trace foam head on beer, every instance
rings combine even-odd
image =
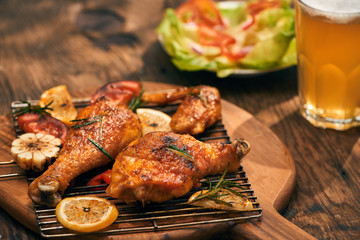
[[[359,18],[360,12],[360,0],[300,0],[305,4],[315,9],[322,11],[327,12],[325,17],[333,21],[341,24],[345,24],[355,20],[357,18]],[[312,12],[309,8],[307,13],[317,15],[322,13],[316,12]]]
[[[302,2],[314,8],[324,11],[338,13],[359,13],[360,11],[360,4],[359,0],[302,0]]]

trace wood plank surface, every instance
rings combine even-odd
[[[302,239],[311,239],[311,236],[282,217],[277,212],[285,207],[289,200],[295,184],[295,168],[294,163],[287,149],[271,130],[266,127],[256,120],[252,115],[230,103],[224,100],[222,102],[222,110],[223,122],[232,140],[237,137],[242,137],[249,141],[251,145],[251,152],[246,158],[243,164],[245,172],[246,172],[261,206],[264,210],[264,214],[259,221],[253,220],[249,224],[243,223],[231,226],[231,231],[235,231],[237,236],[253,236],[260,239],[297,239],[298,236],[302,236]],[[25,177],[17,177],[6,180],[0,182],[0,206],[5,209],[16,219],[35,232],[37,232],[38,228],[34,213],[32,201],[27,196],[27,183]],[[136,237],[144,239],[155,236],[161,239],[169,238],[172,239],[172,235],[178,236],[184,239],[192,237],[195,233],[201,239],[210,235],[205,229],[217,229],[216,226],[208,225],[202,225],[197,228],[193,228],[192,231],[182,229],[174,231],[136,234]],[[14,139],[14,129],[12,120],[3,116],[1,120],[3,123],[0,128],[1,140],[0,144],[4,146],[0,156],[1,161],[12,159],[10,153],[10,147],[12,139]],[[145,82],[144,87],[145,91],[163,89],[173,89],[174,86],[164,84]],[[83,94],[81,92],[73,93],[72,96],[89,98],[92,95],[86,94],[96,91],[86,89]],[[11,172],[24,172],[16,166],[11,166]],[[119,239],[127,238],[127,236],[121,235]],[[296,237],[292,234],[296,233]]]
[[[166,8],[178,6],[184,0],[103,0],[58,1],[54,0],[2,0],[0,10],[0,115],[8,115],[10,103],[15,100],[36,99],[46,89],[61,84],[66,84],[72,93],[121,79],[142,80],[146,82],[161,82],[188,86],[202,84],[212,85],[219,89],[223,99],[247,111],[264,126],[272,131],[286,146],[295,164],[296,174],[294,192],[287,207],[281,212],[283,217],[318,239],[360,239],[360,128],[354,128],[344,132],[314,128],[298,113],[299,103],[297,92],[297,67],[256,77],[232,76],[225,79],[218,79],[214,74],[206,72],[183,72],[176,69],[157,41],[155,31]],[[6,208],[0,208],[0,239],[9,239],[40,240],[39,236],[22,225],[22,219],[18,220],[13,217]],[[243,228],[224,226],[223,230],[216,229],[209,235],[208,239],[236,239]],[[8,145],[2,145],[0,149],[0,153],[7,152]],[[264,207],[264,215],[268,214]],[[256,238],[250,234],[248,238]],[[1,139],[7,138],[6,133]],[[274,204],[276,210],[278,203]]]

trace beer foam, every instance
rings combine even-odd
[[[301,0],[305,5],[309,6],[314,9],[307,9],[309,14],[314,15],[323,16],[327,18],[332,21],[343,24],[353,21],[357,18],[360,18],[360,5],[359,0]],[[322,13],[314,10],[315,9],[322,11]]]
[[[313,8],[318,9],[322,11],[337,13],[341,13],[345,14],[352,13],[359,13],[360,15],[360,4],[358,0],[300,0],[304,3]]]

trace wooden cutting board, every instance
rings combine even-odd
[[[235,239],[314,239],[313,237],[281,216],[278,212],[285,207],[288,203],[295,185],[295,165],[287,149],[284,145],[272,131],[258,121],[250,114],[244,110],[222,99],[222,110],[223,122],[232,141],[236,137],[243,137],[250,143],[252,148],[242,164],[263,211],[263,216],[259,219],[236,224],[232,222],[217,224],[211,224],[177,230],[142,233],[129,235],[107,236],[97,237],[96,239],[199,239],[205,239],[223,232]],[[27,186],[26,177],[20,177],[0,179],[0,206],[16,219],[32,231],[39,232],[32,202],[27,196]],[[10,152],[11,143],[15,136],[12,119],[7,116],[0,116],[0,162],[8,161],[12,159]],[[150,82],[144,82],[145,91],[174,88],[172,85]],[[9,167],[0,166],[0,174],[24,172],[18,167],[14,165]],[[93,93],[96,89],[83,89],[70,94],[75,98],[80,97],[90,97],[88,93]]]

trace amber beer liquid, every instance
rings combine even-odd
[[[296,11],[296,30],[298,65],[298,73],[299,93],[302,115],[314,125],[318,127],[345,130],[351,127],[360,126],[360,8],[360,2],[353,1],[355,7],[347,6],[351,4],[344,0],[336,1],[341,4],[333,7],[330,11],[328,6],[319,10],[321,0],[297,0],[295,5]],[[329,1],[322,0],[323,4],[328,5],[337,0]],[[319,2],[313,6],[313,2]],[[347,8],[346,10],[341,9],[342,7]]]

